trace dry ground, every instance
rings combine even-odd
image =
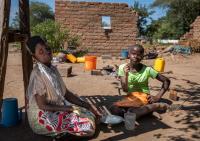
[[[126,131],[123,124],[111,127],[107,127],[106,125],[99,125],[99,130],[95,138],[91,139],[93,141],[114,141],[118,140],[137,141],[152,141],[156,140],[163,141],[189,141],[200,140],[200,60],[199,62],[200,56],[199,54],[185,57],[179,56],[175,56],[175,59],[168,56],[165,57],[166,63],[165,71],[173,71],[173,74],[167,74],[165,75],[171,79],[171,89],[176,89],[180,98],[178,102],[170,101],[167,92],[164,97],[169,103],[180,103],[189,96],[192,95],[191,99],[185,103],[183,109],[175,112],[162,114],[163,119],[159,120],[155,117],[152,116],[143,118],[139,120],[140,126],[135,131],[129,132]],[[64,81],[65,81],[68,88],[75,93],[88,99],[95,103],[99,107],[103,105],[110,105],[112,101],[113,101],[120,97],[117,90],[117,82],[115,78],[111,76],[91,76],[89,72],[83,72],[84,64],[72,64],[66,63],[58,66],[62,73]],[[24,93],[22,77],[21,60],[21,53],[11,52],[10,51],[8,60],[7,71],[5,86],[4,98],[11,97],[15,97],[18,99],[19,107],[24,106]],[[23,121],[19,126],[8,128],[4,128],[0,127],[0,141],[26,141],[30,140],[45,141],[51,140],[51,138],[42,137],[34,134],[29,127],[27,122]],[[99,58],[97,63],[97,67],[100,68],[107,65],[118,64],[118,65],[124,62],[117,59],[107,60],[102,60]],[[161,84],[155,80],[151,80],[150,85],[152,94],[156,94],[160,88]],[[64,73],[65,69],[68,65],[73,65],[73,77],[66,78]],[[154,60],[145,60],[144,63],[148,65],[152,65]],[[69,140],[70,136],[62,140]],[[71,140],[77,140],[76,138]]]

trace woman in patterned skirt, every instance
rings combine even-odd
[[[31,74],[30,79],[29,85],[27,90],[28,108],[27,110],[29,123],[33,131],[37,134],[45,135],[49,136],[53,136],[67,133],[79,136],[90,136],[94,135],[96,126],[95,125],[95,121],[96,117],[101,116],[96,109],[86,102],[82,100],[71,92],[66,88],[62,79],[60,75],[55,67],[51,65],[51,61],[52,57],[51,52],[48,47],[46,43],[40,36],[35,36],[30,38],[27,42],[27,48],[33,57],[37,61],[35,65]]]

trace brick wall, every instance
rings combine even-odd
[[[183,42],[182,44],[189,46],[192,48],[192,52],[200,53],[200,16],[198,16],[195,20],[190,26],[191,27],[189,32],[188,32],[184,35],[183,36],[181,39],[185,39],[180,41],[182,42],[179,43]]]
[[[55,0],[55,19],[60,23],[63,28],[69,28],[72,34],[80,35],[81,39],[81,44],[80,48],[88,49],[90,54],[97,55],[107,54],[118,55],[120,54],[121,49],[126,48],[131,45],[135,44],[135,39],[138,33],[137,24],[138,17],[136,12],[132,11],[127,4],[111,3],[87,2],[71,2],[64,0]],[[101,25],[102,16],[111,16],[111,31],[106,35],[104,30]]]
[[[196,40],[200,41],[200,16],[198,16],[194,22],[190,25],[191,28],[189,32],[188,32],[182,37],[185,39],[189,39]]]

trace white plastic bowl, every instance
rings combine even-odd
[[[102,116],[102,118],[100,120],[101,122],[107,124],[112,124],[110,125],[114,124],[118,124],[122,122],[123,121],[125,120],[121,117],[116,115],[106,115]]]

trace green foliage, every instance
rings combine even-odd
[[[150,25],[147,27],[148,31],[147,36],[152,39],[176,39],[178,38],[180,33],[176,31],[176,26],[170,23],[166,18],[167,17],[164,17],[158,20],[152,21],[151,25]]]
[[[47,20],[48,19],[52,19],[53,21],[54,17],[54,14],[52,8],[48,5],[44,3],[38,2],[31,2],[30,5],[30,25],[31,29],[38,24],[43,22]],[[15,18],[12,20],[11,27],[13,29],[19,29],[19,22],[20,24],[19,14],[17,11],[15,14]]]
[[[160,7],[165,8],[170,7],[170,3],[176,0],[154,0],[154,4],[153,2],[152,7]]]
[[[199,14],[200,8],[200,0],[155,0],[152,6],[154,7],[158,7],[165,8],[167,11],[167,13],[165,17],[153,22],[152,23],[148,28],[148,36],[150,36],[154,38],[164,39],[168,38],[169,39],[179,39],[182,35],[190,30],[190,25],[196,18],[200,13]]]
[[[132,9],[137,12],[139,17],[138,21],[137,26],[139,30],[139,36],[141,36],[146,35],[147,31],[146,28],[148,21],[149,20],[153,20],[150,18],[150,14],[151,15],[155,12],[153,11],[149,11],[151,10],[147,7],[145,6],[147,5],[142,5],[138,2],[140,1],[135,1],[133,6]]]
[[[46,39],[49,45],[52,49],[54,51],[56,51],[60,50],[64,47],[64,43],[68,40],[69,36],[69,30],[63,29],[61,29],[60,25],[54,21],[52,20],[47,20],[39,24],[37,24],[34,28],[33,26],[32,35],[38,35]]]
[[[70,35],[68,39],[67,38],[68,47],[75,48],[79,46],[80,44],[80,37],[76,35]]]
[[[10,27],[8,28],[13,29],[20,29],[20,22],[18,21],[20,21],[19,17],[19,13],[17,12],[16,11],[14,19],[12,19],[12,21],[10,25],[9,24]]]
[[[30,23],[31,31],[32,35],[38,35],[46,39],[50,47],[52,48],[53,52],[62,50],[64,46],[64,43],[67,42],[69,47],[73,47],[75,48],[79,46],[80,44],[80,37],[76,35],[71,35],[69,34],[69,30],[65,29],[62,29],[60,25],[54,21],[54,14],[52,9],[47,4],[39,2],[31,2],[30,5]],[[16,15],[11,24],[11,28],[15,29],[18,28],[19,28],[19,13],[16,13]]]
[[[30,7],[30,24],[31,28],[37,25],[38,24],[43,22],[47,20],[48,19],[52,19],[53,21],[54,17],[54,14],[52,8],[48,5],[44,3],[38,2],[31,2]]]
[[[77,57],[82,57],[86,55],[89,51],[86,49],[85,50],[81,50],[75,53],[74,55]]]
[[[147,32],[146,36],[147,36],[152,39],[153,39],[153,37],[156,31],[159,29],[162,22],[162,19],[158,19],[160,20],[153,20],[151,24],[147,26]]]

